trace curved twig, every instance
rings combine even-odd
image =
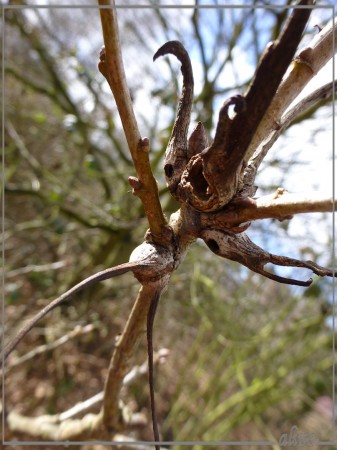
[[[177,114],[170,139],[166,150],[164,167],[167,183],[172,195],[176,195],[176,190],[182,174],[187,162],[187,136],[190,119],[193,100],[193,94],[194,84],[193,73],[190,59],[188,54],[183,45],[178,41],[169,41],[157,50],[153,58],[154,62],[158,57],[170,54],[176,56],[181,63],[181,69],[183,77],[183,81],[182,94],[179,102]]]
[[[312,279],[304,281],[282,277],[264,270],[264,266],[269,263],[281,266],[285,266],[305,268],[312,270],[317,275],[322,276],[334,276],[334,271],[318,265],[311,261],[303,261],[283,256],[274,255],[264,250],[252,242],[245,233],[240,234],[236,234],[215,230],[204,230],[201,234],[202,238],[213,253],[230,260],[238,262],[253,271],[280,283],[301,286],[308,286],[312,283]]]
[[[68,300],[76,293],[100,281],[109,279],[113,277],[118,276],[136,269],[140,269],[142,266],[146,267],[146,264],[142,264],[137,262],[131,262],[101,271],[89,277],[77,284],[54,300],[45,307],[28,322],[17,334],[13,339],[5,348],[0,363],[0,368],[3,367],[4,362],[18,344],[25,336],[36,324],[39,321],[51,311]]]
[[[154,320],[157,308],[161,296],[162,288],[155,291],[152,301],[150,305],[147,317],[147,335],[148,357],[148,368],[149,384],[150,396],[152,419],[153,430],[154,438],[155,442],[159,442],[160,438],[159,434],[155,400],[154,379],[154,373],[153,350],[153,330]],[[155,445],[155,450],[160,450],[160,445]]]

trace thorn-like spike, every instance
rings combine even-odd
[[[205,149],[208,145],[206,133],[203,125],[200,121],[193,130],[188,140],[188,147],[187,152],[188,160],[195,155],[199,153]]]
[[[185,63],[186,58],[190,59],[189,58],[188,54],[182,43],[176,40],[172,40],[174,41],[169,41],[167,42],[157,50],[153,57],[153,61],[154,61],[160,57],[168,54],[172,54],[177,57],[177,58],[181,63]]]
[[[173,54],[181,63],[181,70],[183,77],[182,95],[179,102],[176,119],[172,131],[171,136],[165,154],[164,168],[167,184],[172,194],[177,197],[177,188],[188,160],[187,155],[187,136],[190,119],[193,100],[193,93],[194,83],[192,67],[188,53],[182,44],[178,41],[168,41],[163,46],[158,49],[153,58],[154,61],[159,57],[168,54]]]

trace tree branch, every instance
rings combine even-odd
[[[77,404],[68,410],[59,414],[49,415],[42,415],[38,417],[30,417],[24,416],[14,411],[10,412],[7,417],[8,423],[13,431],[25,432],[29,429],[32,435],[40,438],[56,440],[93,439],[93,438],[111,440],[111,432],[103,429],[102,413],[94,414],[87,413],[82,419],[74,419],[73,417],[86,411],[102,401],[104,397],[103,391],[84,401]],[[140,366],[135,366],[123,379],[123,386],[128,386],[137,378],[144,375],[148,372],[148,363],[147,361]],[[129,425],[145,425],[146,421],[142,414],[134,414],[129,420]],[[157,364],[167,357],[168,351],[164,348],[154,354],[154,364]],[[116,435],[112,438],[116,441]]]
[[[258,66],[252,83],[244,97],[240,96],[234,96],[226,101],[220,111],[215,137],[212,145],[190,160],[182,176],[182,187],[189,201],[193,207],[200,211],[213,211],[219,209],[228,203],[242,186],[243,164],[248,147],[262,119],[270,104],[299,44],[302,34],[310,15],[313,0],[300,0],[298,5],[310,7],[306,9],[296,7],[292,12],[279,38],[268,47],[262,57]],[[234,105],[235,116],[231,117],[229,113],[231,105]]]
[[[253,201],[247,202],[242,202],[242,204],[231,203],[221,211],[210,214],[201,214],[201,226],[204,227],[223,229],[237,226],[241,223],[245,223],[268,218],[282,220],[291,218],[294,214],[320,212],[331,212],[337,208],[337,201],[333,202],[332,198],[324,198],[310,194],[310,198],[302,195],[288,193],[285,189],[279,188],[274,194],[261,197]]]
[[[250,144],[245,157],[246,162],[250,158],[260,144],[270,133],[275,127],[275,123],[279,122],[282,115],[287,108],[308,83],[333,56],[337,49],[337,18],[323,28],[307,47],[302,50],[294,60],[291,66],[291,70],[285,76],[278,90],[258,128]]]
[[[184,76],[189,83],[189,90],[183,94],[170,144],[175,144],[173,156],[180,169],[185,167],[186,157],[191,157],[191,165],[186,168],[185,185],[180,186],[179,198],[183,199],[181,209],[171,216],[169,228],[160,207],[157,185],[150,168],[148,139],[141,137],[135,117],[123,67],[115,4],[113,0],[98,0],[99,4],[105,44],[105,49],[100,56],[99,69],[106,78],[114,95],[136,171],[137,177],[128,178],[134,194],[140,197],[150,224],[150,231],[141,245],[131,255],[130,262],[98,273],[81,282],[49,304],[28,323],[5,349],[4,360],[36,322],[57,306],[70,299],[71,295],[96,282],[131,271],[142,285],[123,332],[115,345],[106,379],[102,409],[98,415],[88,414],[81,420],[70,419],[74,411],[69,410],[67,419],[62,423],[49,416],[32,419],[11,413],[7,418],[14,429],[30,430],[33,435],[45,436],[57,440],[84,436],[110,439],[116,431],[123,430],[131,423],[120,403],[120,394],[131,359],[139,340],[147,327],[151,403],[155,440],[159,441],[154,401],[152,327],[159,299],[163,291],[167,287],[171,274],[179,265],[188,246],[200,236],[215,254],[237,262],[260,274],[279,282],[307,286],[311,281],[291,280],[265,271],[264,266],[268,263],[284,266],[309,268],[321,276],[333,276],[333,271],[321,267],[310,261],[301,261],[268,253],[253,243],[243,232],[248,226],[239,224],[252,220],[269,217],[283,219],[299,212],[331,210],[333,205],[331,200],[297,198],[280,190],[273,196],[245,202],[231,201],[242,181],[244,159],[249,143],[264,115],[294,54],[310,12],[294,10],[290,20],[279,40],[268,49],[261,61],[252,84],[245,98],[239,96],[229,99],[221,110],[214,143],[205,150],[206,140],[202,127],[198,126],[187,146],[187,131],[191,108],[193,88],[192,71],[186,73],[186,63],[182,68]],[[313,51],[301,52],[294,65],[314,70],[310,60]],[[197,192],[203,207],[193,209],[188,202]],[[190,197],[182,195],[189,182],[192,188]],[[218,213],[201,213],[195,210],[210,211],[217,208],[224,208]],[[236,116],[230,118],[229,107],[234,104]],[[312,5],[312,0],[300,0],[301,5]],[[175,52],[187,57],[175,43]],[[166,44],[159,50],[159,54],[164,54],[168,48]],[[290,119],[287,115],[282,123],[284,127]],[[298,110],[292,110],[289,114],[296,115]]]
[[[23,338],[36,324],[39,321],[51,311],[68,300],[76,293],[100,281],[112,278],[136,269],[140,269],[143,266],[137,262],[130,262],[132,263],[127,263],[101,271],[87,278],[70,289],[51,302],[45,307],[25,325],[5,348],[0,361],[0,369],[4,362]]]
[[[100,8],[100,14],[104,40],[105,47],[104,60],[99,62],[99,68],[101,72],[106,78],[114,96],[124,131],[132,158],[136,166],[138,155],[138,145],[141,138],[136,118],[133,109],[132,101],[127,83],[122,57],[117,18],[116,9],[114,0],[97,0],[100,6],[107,6],[111,8]]]
[[[254,195],[252,190],[254,181],[259,167],[270,149],[285,130],[298,116],[311,107],[321,101],[331,97],[337,90],[337,84],[336,80],[321,87],[297,103],[282,117],[280,122],[277,125],[270,133],[268,137],[264,139],[250,159],[246,168],[243,181],[244,186],[243,191],[244,194],[249,196]]]
[[[37,417],[27,417],[12,411],[7,415],[7,421],[11,429],[12,430],[26,433],[29,429],[29,434],[44,439],[50,439],[55,441],[74,440],[87,440],[91,439],[111,441],[111,433],[104,428],[102,420],[102,414],[86,414],[82,419],[70,419],[58,424],[56,416],[46,416],[41,415]]]
[[[253,137],[280,84],[282,79],[292,60],[302,37],[302,34],[309,19],[312,10],[313,0],[300,0],[296,6],[309,6],[305,9],[299,8],[294,8],[285,25],[283,30],[277,40],[267,47],[265,52],[260,61],[251,85],[245,95],[246,107],[245,113],[246,117],[239,114],[233,121],[233,125],[230,131],[231,135],[228,139],[232,146],[238,139],[240,151],[245,155],[249,144]],[[245,132],[241,133],[244,128]]]
[[[166,286],[170,275],[168,275],[159,280],[151,283],[146,283],[141,287],[123,332],[115,346],[114,352],[110,362],[108,374],[105,385],[105,391],[103,407],[103,419],[106,429],[123,430],[127,422],[127,418],[120,414],[119,399],[119,395],[122,385],[124,377],[129,367],[131,357],[140,338],[145,332],[149,308],[154,298],[159,295]]]
[[[155,241],[164,245],[167,241],[166,227],[167,223],[161,208],[157,184],[151,169],[149,159],[149,143],[147,139],[142,140],[133,109],[132,102],[126,79],[122,57],[118,28],[116,8],[113,0],[98,0],[99,6],[110,6],[110,8],[100,8],[100,13],[105,46],[101,52],[99,66],[100,71],[106,78],[114,96],[125,134],[133,161],[138,179],[138,189],[134,190],[136,195],[143,191],[146,195],[138,195],[143,203],[145,213],[148,219],[151,232]]]
[[[311,278],[305,281],[282,277],[273,273],[264,270],[265,265],[269,263],[280,266],[289,267],[296,267],[309,269],[319,276],[329,276],[333,278],[335,271],[323,267],[311,261],[303,261],[288,257],[275,255],[264,250],[252,242],[245,233],[235,234],[218,230],[206,230],[201,233],[201,237],[212,252],[222,257],[239,263],[245,266],[251,270],[277,282],[285,284],[304,286],[309,286],[312,282]]]

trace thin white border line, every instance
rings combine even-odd
[[[211,441],[207,442],[201,441],[163,441],[159,442],[149,441],[139,441],[135,442],[125,441],[116,441],[112,442],[108,441],[67,441],[63,442],[47,441],[43,442],[42,441],[38,442],[25,442],[22,444],[27,445],[36,444],[43,445],[55,445],[66,444],[67,446],[76,445],[99,445],[118,446],[122,445],[133,446],[147,446],[159,444],[162,446],[167,445],[172,445],[172,444],[185,446],[190,445],[225,445],[223,444],[236,446],[243,445],[279,445],[279,443],[275,441],[276,442],[265,441],[259,442],[253,441],[245,443],[238,441]],[[19,441],[8,441],[3,444],[8,444],[17,445],[23,443]],[[334,442],[332,441],[327,443],[330,444]]]
[[[63,5],[52,4],[48,5],[1,5],[5,9],[60,9],[64,8],[69,9],[110,9],[114,7],[117,9],[290,9],[294,8],[299,9],[329,9],[334,8],[334,5],[257,5],[244,5],[246,4],[238,5],[150,5],[132,4],[128,5],[116,4],[115,6],[109,5],[72,5],[68,4]]]
[[[157,442],[153,441],[139,441],[135,442],[125,441],[116,441],[112,442],[108,441],[60,441],[56,442],[52,441],[26,442],[16,441],[5,441],[3,445],[33,445],[64,445],[68,446],[77,445],[95,445],[118,446],[122,445],[133,446],[147,446],[159,444],[162,446],[167,445],[180,445],[184,446],[191,445],[198,445],[202,446],[209,445],[215,446],[222,445],[230,445],[234,446],[245,445],[263,445],[267,446],[276,445],[281,445],[276,441],[249,441],[245,442],[235,441],[164,441]],[[323,441],[314,444],[316,446],[336,445],[335,441]]]
[[[2,372],[2,398],[3,402],[2,415],[2,445],[24,445],[22,446],[34,445],[38,446],[45,445],[63,445],[67,446],[90,445],[98,444],[111,446],[126,445],[132,446],[151,445],[198,445],[202,446],[211,445],[231,445],[235,446],[260,445],[264,446],[279,445],[279,442],[265,441],[248,441],[244,442],[234,441],[163,441],[159,442],[149,441],[126,442],[94,441],[4,441],[5,422],[4,409],[5,411],[4,369]],[[1,76],[2,82],[1,94],[2,121],[2,230],[2,237],[4,237],[4,122],[4,115],[5,111],[4,96],[5,88],[4,78],[5,20],[4,10],[11,9],[59,9],[63,8],[68,9],[109,9],[113,6],[105,5],[5,5],[1,5],[2,21],[2,72]],[[204,9],[276,9],[280,8],[287,9],[294,8],[303,9],[307,8],[316,9],[332,9],[332,20],[334,20],[335,14],[335,5],[314,5],[310,6],[304,5],[237,5],[127,5],[114,5],[118,9],[153,9],[157,8],[164,9],[193,9],[197,8]],[[335,283],[333,283],[333,336],[332,355],[333,371],[332,376],[333,380],[332,399],[335,407],[335,391],[334,387],[335,373],[334,353],[335,349],[335,341],[334,337],[335,331]],[[4,244],[2,247],[2,259],[3,263],[2,272],[2,357],[3,359],[4,341],[4,321],[5,317],[4,306]],[[334,166],[335,146],[335,106],[333,100],[333,130],[332,134],[333,142],[333,199],[335,200],[334,190],[335,178]],[[335,236],[334,231],[335,219],[334,215],[335,209],[333,205],[333,247],[332,245],[333,261],[335,254]],[[337,441],[321,441],[315,444],[319,446],[335,445]],[[333,52],[333,85],[335,80],[335,72],[334,68],[335,56]],[[336,411],[334,406],[333,411],[333,426],[336,421]],[[333,47],[335,33],[333,27]]]
[[[1,174],[2,178],[1,183],[1,192],[2,196],[1,205],[1,211],[2,223],[1,227],[2,245],[2,253],[1,251],[2,259],[1,281],[2,291],[1,298],[2,306],[1,304],[2,318],[1,346],[2,352],[2,397],[1,395],[3,408],[2,409],[2,441],[4,437],[5,421],[5,416],[4,412],[5,398],[4,379],[5,381],[4,358],[4,348],[5,326],[5,298],[4,294],[5,286],[5,250],[4,239],[5,227],[4,222],[5,212],[4,187],[5,183],[4,179],[5,153],[4,149],[5,147],[5,125],[4,127],[5,121],[4,119],[5,115],[5,103],[4,99],[5,89],[5,74],[4,70],[5,58],[5,12],[3,8],[1,8],[1,48],[2,52],[1,61],[1,113],[2,119],[1,128],[2,132],[1,145],[2,154],[1,158],[2,164]]]
[[[332,40],[333,38],[333,55],[332,74],[333,86],[332,109],[332,148],[333,152],[332,157],[333,195],[333,210],[332,223],[333,227],[332,232],[332,236],[333,240],[332,245],[332,258],[334,271],[336,271],[335,260],[336,254],[335,231],[335,202],[336,198],[335,193],[335,155],[336,157],[335,148],[335,115],[336,111],[335,104],[335,60],[336,62],[335,53],[335,29],[333,26]],[[333,405],[332,422],[335,441],[337,440],[337,433],[335,425],[337,422],[336,399],[335,385],[336,377],[336,366],[334,357],[336,348],[335,334],[336,332],[336,316],[337,312],[336,297],[336,285],[335,281],[336,277],[334,276],[332,280],[333,281],[332,288],[332,332],[333,330],[332,339],[332,399]],[[333,20],[335,17],[335,5],[333,5]]]

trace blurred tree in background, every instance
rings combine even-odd
[[[8,8],[4,15],[4,99],[5,163],[4,167],[5,203],[5,334],[12,337],[20,324],[56,296],[94,272],[127,261],[132,249],[141,242],[147,227],[140,201],[133,197],[127,179],[134,172],[117,111],[106,82],[96,67],[102,40],[98,10],[73,1],[74,8]],[[332,410],[320,408],[323,400],[332,399],[332,367],[331,280],[318,280],[309,289],[279,285],[208,253],[200,242],[191,250],[160,305],[156,321],[154,339],[155,350],[168,347],[170,355],[160,367],[156,377],[159,416],[164,440],[227,441],[276,441],[295,424],[302,433],[316,433],[321,440],[329,440],[332,432]],[[192,125],[201,120],[211,137],[220,105],[227,97],[246,90],[265,45],[277,36],[287,16],[286,6],[295,2],[282,0],[283,8],[267,8],[268,2],[249,1],[246,8],[202,8],[204,4],[219,6],[217,1],[196,3],[200,8],[163,8],[160,2],[147,2],[151,8],[120,8],[118,14],[127,77],[142,135],[150,137],[152,167],[160,187],[161,202],[167,217],[178,208],[175,200],[169,195],[163,175],[163,155],[170,135],[181,90],[179,64],[168,58],[153,65],[151,56],[167,39],[181,40],[189,52],[196,77]],[[6,375],[5,391],[6,409],[34,415],[61,412],[101,391],[114,338],[122,330],[137,290],[137,283],[129,275],[116,280],[107,281],[81,292],[72,302],[49,315],[20,345]],[[269,155],[258,180],[260,192],[270,192],[278,186],[306,191],[320,190],[320,183],[332,183],[332,100],[312,110],[291,127]],[[317,214],[282,222],[254,223],[249,233],[271,251],[276,248],[293,257],[300,255],[326,265],[332,265],[332,228],[330,215]],[[146,378],[142,377],[126,388],[122,398],[130,409],[150,419]],[[315,9],[304,37],[309,40],[332,16],[331,7]],[[19,358],[38,346],[53,342],[77,329],[78,333],[65,343],[22,362]],[[145,424],[134,430],[134,438],[151,441],[150,427]],[[32,440],[6,428],[5,440]],[[146,359],[143,343],[133,363],[140,364]],[[304,181],[301,173],[316,171]],[[180,6],[187,2],[174,1],[172,5]],[[322,0],[318,6],[330,5]]]

